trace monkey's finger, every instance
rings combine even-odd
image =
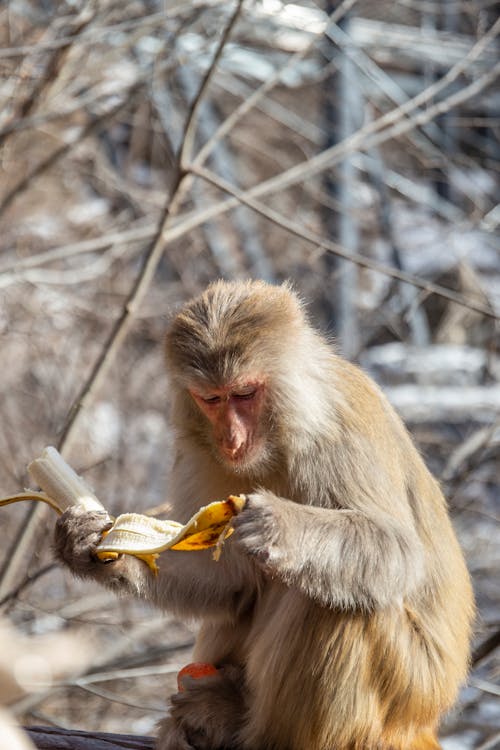
[[[65,562],[71,562],[73,566],[80,567],[88,564],[95,559],[95,550],[101,539],[103,531],[112,525],[112,521],[106,511],[87,511],[79,506],[74,506],[61,515],[56,524],[54,542],[54,549],[58,557]]]
[[[273,514],[270,508],[263,507],[253,507],[245,507],[243,512],[236,517],[233,522],[233,526],[239,538],[243,538],[254,535],[263,537],[272,531],[273,523]]]
[[[265,526],[262,521],[262,519],[256,518],[251,518],[249,519],[235,520],[234,525],[234,530],[236,533],[236,539],[241,540],[253,536],[261,536]]]
[[[267,541],[267,533],[261,522],[239,524],[235,532],[234,539],[237,545],[248,555],[256,559],[259,563],[264,564],[269,561],[271,554],[270,546]]]

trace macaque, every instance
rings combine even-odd
[[[428,472],[407,431],[377,386],[360,370],[340,357],[311,325],[301,301],[288,285],[272,286],[260,281],[217,282],[185,306],[172,320],[166,335],[166,356],[176,444],[172,475],[173,519],[184,522],[203,504],[243,492],[248,499],[218,562],[209,551],[167,551],[159,557],[159,574],[155,577],[145,563],[127,554],[105,565],[93,555],[106,519],[102,514],[71,509],[60,518],[56,533],[56,553],[76,574],[151,600],[161,607],[202,621],[192,660],[216,665],[217,674],[186,681],[185,690],[171,697],[170,713],[160,728],[157,750],[434,750],[440,747],[437,738],[438,719],[453,703],[467,671],[473,602],[469,578],[438,484]]]

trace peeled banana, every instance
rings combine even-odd
[[[138,552],[142,554],[159,553],[167,549],[184,550],[204,549],[215,545],[235,514],[243,508],[246,500],[240,496],[230,496],[226,501],[217,501],[201,508],[185,525],[169,520],[165,521],[134,513],[128,513],[121,515],[115,520],[112,528],[107,532],[97,548],[98,552],[117,552],[131,554]],[[225,536],[231,535],[233,529],[229,528]]]
[[[226,501],[217,501],[201,508],[185,525],[169,520],[161,520],[135,513],[122,514],[115,520],[110,530],[103,532],[103,538],[97,547],[96,554],[102,560],[114,560],[121,554],[131,554],[146,562],[153,571],[157,572],[156,560],[160,553],[168,549],[179,550],[198,550],[215,547],[213,556],[215,560],[219,559],[223,542],[233,531],[231,524],[232,517],[242,510],[246,499],[242,496],[229,496]]]
[[[160,552],[168,549],[181,550],[197,550],[215,547],[214,558],[219,558],[223,542],[232,532],[231,519],[242,510],[246,501],[245,497],[230,495],[227,500],[213,502],[203,507],[184,525],[174,521],[166,521],[135,513],[125,513],[114,520],[111,528],[103,533],[103,537],[96,550],[97,556],[102,560],[112,560],[123,554],[133,555],[145,561],[153,571],[157,572],[156,560]],[[39,458],[34,460],[27,468],[31,476],[44,492],[29,491],[0,500],[0,506],[23,500],[39,500],[47,503],[60,514],[71,505],[81,505],[87,510],[106,510],[85,483],[62,458],[55,448],[47,447]]]

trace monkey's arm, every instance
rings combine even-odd
[[[74,574],[82,578],[90,578],[118,592],[131,594],[151,600],[161,607],[170,609],[192,616],[226,613],[237,614],[249,605],[259,585],[260,574],[256,566],[226,545],[220,561],[213,561],[211,550],[184,552],[170,550],[162,553],[158,561],[159,571],[155,576],[145,562],[130,555],[122,555],[115,561],[103,563],[95,556],[95,549],[101,538],[102,531],[110,526],[108,514],[101,512],[88,512],[76,506],[66,511],[59,519],[56,526],[54,547],[56,556],[70,568]]]
[[[299,505],[266,491],[249,496],[244,510],[235,521],[235,542],[260,564],[268,575],[275,576],[325,605],[346,608],[371,608],[392,605],[417,589],[423,578],[424,568],[422,544],[413,528],[382,513],[369,515],[357,510],[338,510]]]

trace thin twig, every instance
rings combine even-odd
[[[354,134],[317,155],[260,184],[252,192],[254,198],[291,187],[302,181],[310,178],[339,162],[349,154],[357,150],[362,150],[377,145],[426,123],[455,106],[468,100],[492,83],[500,73],[500,62],[494,67],[467,86],[424,110],[410,119],[405,119],[408,114],[418,108],[426,101],[434,96],[437,84],[431,86],[419,95],[364,126]],[[500,19],[495,25],[497,35],[500,31]]]
[[[500,628],[499,628],[476,648],[472,656],[472,663],[475,667],[498,648],[500,648]]]
[[[500,732],[496,732],[479,745],[477,745],[475,750],[495,750],[495,748],[498,748],[500,741]]]
[[[122,101],[107,112],[92,118],[76,137],[57,148],[45,159],[38,164],[24,177],[17,182],[9,191],[0,203],[0,218],[14,200],[31,185],[32,181],[42,174],[75,147],[90,135],[98,130],[107,120],[111,119],[123,109],[130,104],[131,99],[145,82],[141,79],[132,86],[124,97]]]
[[[151,25],[161,21],[169,20],[186,11],[186,2],[181,2],[176,6],[151,14],[105,26],[95,28],[83,33],[76,33],[46,42],[41,42],[37,44],[0,48],[0,59],[20,57],[27,55],[60,48],[72,44],[84,45],[94,43],[109,34],[128,31],[138,27]],[[189,8],[203,7],[207,4],[202,0],[198,2],[191,0]]]
[[[138,709],[142,712],[152,712],[164,715],[166,713],[164,705],[149,705],[128,700],[114,692],[102,687],[98,688],[91,685],[82,685],[77,681],[67,686],[63,685],[62,687],[76,687],[85,692],[99,697],[105,700],[128,707]],[[56,692],[56,688],[51,692]]]
[[[77,677],[73,679],[67,679],[58,683],[59,686],[71,687],[76,685],[80,687],[118,680],[131,679],[136,679],[158,675],[170,675],[175,674],[182,668],[183,664],[173,664],[169,663],[168,665],[156,664],[149,666],[144,666],[124,668],[118,668],[104,671],[92,672]],[[193,644],[191,640],[188,645],[190,649]]]
[[[157,224],[150,223],[138,227],[125,230],[112,232],[95,238],[84,240],[53,248],[0,266],[0,276],[7,275],[15,276],[24,270],[47,264],[79,254],[88,253],[105,249],[118,244],[126,244],[143,240],[150,240],[157,230]]]
[[[156,233],[144,256],[141,269],[122,308],[121,312],[105,342],[89,376],[82,386],[79,394],[72,405],[58,443],[58,447],[61,453],[68,448],[74,435],[80,413],[85,408],[101,385],[127,334],[136,310],[142,302],[163,254],[165,246],[164,234],[172,217],[178,209],[183,193],[184,182],[191,179],[191,175],[183,170],[181,161],[186,151],[184,143],[188,134],[193,132],[201,98],[198,91],[188,116],[177,160],[176,175],[171,192],[158,223]],[[38,504],[28,512],[26,519],[11,545],[0,580],[0,591],[5,591],[22,560],[29,558],[33,538],[43,516],[43,506]],[[223,31],[213,58],[200,87],[200,91],[206,91],[216,68],[217,63],[228,40],[228,35]],[[236,19],[234,13],[229,22],[231,29]],[[129,101],[128,99],[113,110],[121,109]],[[243,0],[239,0],[238,12],[242,4]]]
[[[202,166],[218,142],[223,139],[248,112],[256,106],[261,99],[281,81],[285,73],[314,48],[318,43],[318,39],[313,39],[306,47],[294,53],[280,69],[270,78],[264,82],[229,115],[223,121],[207,142],[203,146],[198,153],[192,163],[197,165]],[[358,0],[344,0],[328,18],[328,24],[336,24],[355,4]]]
[[[8,136],[15,132],[18,133],[25,130],[34,129],[40,129],[43,125],[67,118],[73,114],[95,105],[102,106],[109,97],[109,93],[98,93],[92,92],[89,94],[83,95],[73,103],[66,107],[62,107],[56,110],[30,116],[24,116],[17,118],[13,118],[4,126],[0,130],[0,144]]]
[[[298,237],[317,247],[360,266],[393,278],[419,288],[430,294],[435,294],[489,317],[496,319],[500,318],[490,306],[468,298],[454,291],[425,280],[420,277],[380,263],[369,258],[356,253],[352,253],[338,244],[324,238],[294,222],[256,200],[247,193],[239,190],[203,167],[193,167],[192,172],[201,178],[234,197],[238,202],[247,206],[274,223]]]
[[[468,682],[472,686],[484,692],[495,696],[500,697],[500,686],[490,682],[486,680],[473,677],[470,677]]]
[[[44,94],[57,78],[59,74],[65,59],[68,55],[74,41],[82,31],[93,19],[93,15],[89,13],[84,9],[74,21],[74,34],[69,37],[65,43],[54,48],[47,62],[43,76],[38,80],[27,95],[18,101],[10,117],[10,122],[0,130],[0,146],[12,130],[9,126],[28,118],[37,104],[42,100]]]
[[[419,125],[424,124],[452,106],[456,106],[478,93],[495,79],[500,72],[500,63],[468,86],[421,112],[417,118],[404,120],[405,116],[415,109],[419,108],[455,79],[466,66],[465,59],[469,63],[478,56],[500,31],[500,18],[481,39],[477,42],[464,59],[451,68],[445,76],[412,99],[377,119],[372,121],[348,138],[315,156],[245,191],[245,198],[251,199],[263,197],[283,190],[315,176],[324,170],[332,167],[354,151],[378,145]],[[240,201],[232,197],[227,200],[187,214],[169,229],[166,239],[171,240],[176,239],[201,224],[225,213],[237,205]]]
[[[197,118],[200,106],[210,82],[217,64],[234,27],[240,15],[244,0],[237,0],[237,4],[235,9],[221,36],[216,52],[198,90],[197,94],[193,100],[188,115],[184,135],[179,154],[179,164],[181,171],[185,170],[186,165],[192,158],[196,130]]]
[[[28,587],[37,580],[58,567],[59,563],[53,562],[42,567],[33,573],[25,577],[25,578],[17,587],[13,589],[5,596],[0,601],[0,607],[2,607],[6,604],[15,599]]]

